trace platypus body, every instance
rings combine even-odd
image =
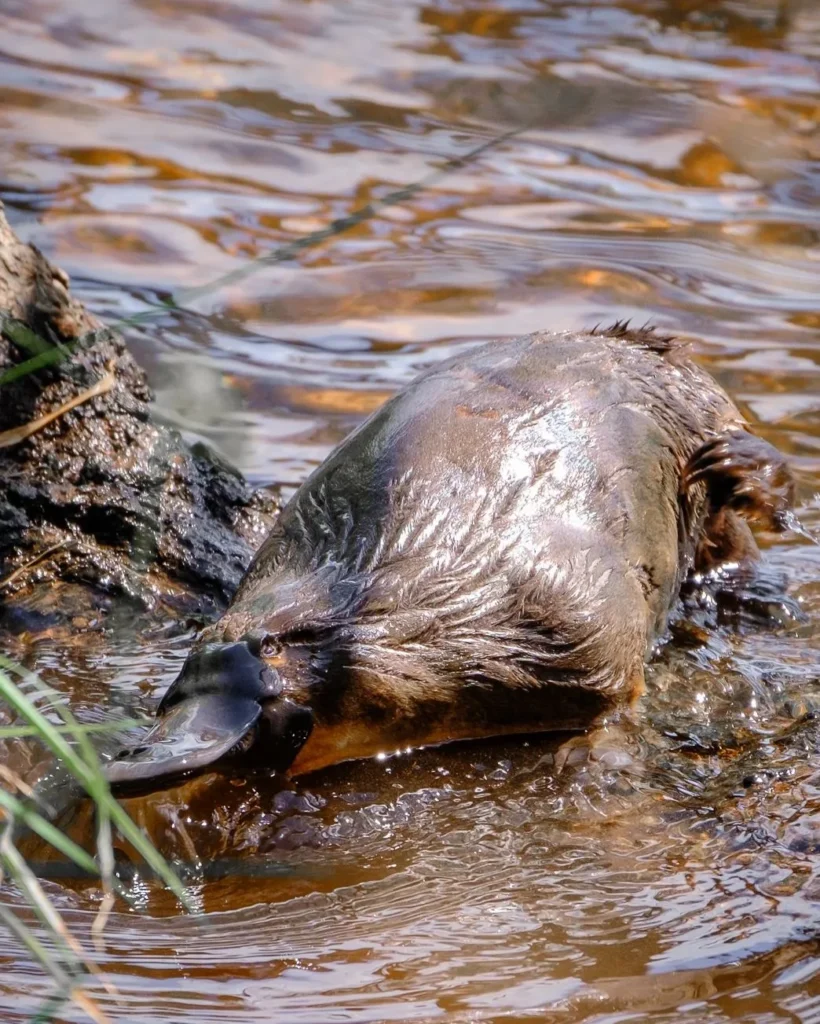
[[[150,787],[205,769],[307,772],[341,761],[416,746],[509,733],[584,729],[642,693],[645,661],[663,633],[687,575],[757,558],[757,548],[746,520],[783,530],[792,498],[792,477],[777,450],[748,432],[742,416],[723,390],[670,339],[617,325],[604,333],[539,334],[484,345],[423,373],[356,429],[299,488],[258,553],[225,615],[202,633],[158,710],[158,722],[137,747],[121,752],[107,767],[113,785]]]

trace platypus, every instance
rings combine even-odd
[[[381,752],[503,734],[586,730],[643,693],[645,662],[666,629],[688,575],[753,562],[759,555],[749,521],[780,531],[788,526],[794,478],[778,450],[753,434],[727,394],[672,338],[618,324],[603,332],[531,335],[482,345],[429,369],[390,399],[335,449],[294,494],[256,555],[224,617],[202,632],[158,709],[158,720],[137,746],[120,752],[106,767],[112,785],[154,788],[204,769],[301,773]]]

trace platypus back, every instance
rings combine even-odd
[[[258,553],[225,616],[203,633],[160,708],[160,720],[136,751],[126,751],[109,766],[112,782],[144,784],[218,764],[238,770],[284,768],[296,773],[385,750],[502,733],[583,728],[642,691],[644,661],[665,626],[684,579],[693,567],[754,559],[758,552],[743,516],[782,529],[791,498],[791,476],[775,449],[748,433],[740,413],[714,380],[668,340],[618,327],[602,334],[537,335],[485,345],[429,370],[390,400],[343,442],[297,491]]]

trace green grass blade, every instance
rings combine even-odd
[[[38,730],[39,737],[78,780],[95,803],[107,810],[113,823],[125,839],[129,841],[150,868],[177,897],[186,909],[193,912],[194,908],[186,893],[182,883],[161,855],[113,797],[98,763],[89,765],[68,742],[58,730],[6,674],[0,670],[0,695],[21,717]],[[17,666],[0,656],[0,667],[15,671]],[[36,680],[29,676],[29,681],[36,684]]]
[[[39,963],[60,988],[66,991],[72,989],[74,982],[72,978],[39,940],[32,930],[26,925],[7,907],[0,904],[0,919],[14,936],[21,943]]]
[[[0,375],[0,387],[20,378],[57,363],[66,358],[76,346],[76,341],[63,347],[52,346],[46,350],[39,353],[20,363],[14,365]]]
[[[93,783],[93,774],[90,768],[78,755],[58,729],[45,717],[4,672],[0,672],[0,697],[8,703],[16,713],[37,730],[38,735],[57,757],[61,760],[84,786]],[[0,657],[0,668],[6,668],[8,664],[7,659]]]
[[[54,347],[21,321],[0,313],[0,330],[15,344],[20,348],[35,355]]]
[[[68,961],[75,961],[79,967],[83,962],[82,950],[72,948],[68,930],[60,915],[46,895],[36,877],[14,845],[5,836],[0,845],[0,861],[9,877],[14,881],[41,922],[51,934],[53,939],[61,948],[63,954]]]
[[[7,907],[0,905],[0,920],[41,965],[58,987],[58,993],[51,997],[37,1013],[31,1021],[49,1022],[64,1002],[73,1001],[93,1020],[102,1024],[110,1024],[109,1019],[79,987],[77,978],[56,961],[38,939],[31,929],[26,925]],[[80,968],[85,968],[81,963]]]
[[[127,719],[105,721],[98,723],[77,723],[73,726],[54,726],[57,732],[63,735],[76,735],[80,734],[93,735],[114,733],[151,724],[152,719],[146,718],[125,718]],[[0,726],[0,741],[4,740],[24,738],[37,738],[40,734],[34,726]]]
[[[80,734],[75,736],[85,764],[89,770],[89,781],[84,784],[101,814],[107,814],[112,822],[116,824],[123,836],[130,841],[150,867],[177,896],[190,911],[194,908],[188,902],[184,887],[163,858],[132,820],[112,797],[96,751],[86,735]],[[78,724],[64,704],[54,702],[53,707],[70,727]],[[30,682],[44,695],[50,692],[35,675]],[[113,851],[110,856],[113,862]]]
[[[29,828],[79,867],[95,875],[100,873],[97,863],[86,851],[57,828],[40,814],[6,791],[0,789],[0,807],[4,808],[8,814],[20,820]]]
[[[185,887],[161,855],[118,803],[108,792],[107,798],[95,797],[103,805],[110,815],[112,822],[124,838],[131,843],[154,873],[175,895],[187,911],[194,913],[196,909],[186,892]]]
[[[47,998],[40,1008],[30,1020],[29,1024],[53,1024],[57,1014],[67,1002],[71,1002],[68,996],[58,992]]]

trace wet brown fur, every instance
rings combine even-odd
[[[540,334],[479,348],[431,369],[392,399],[341,445],[296,493],[253,562],[227,614],[201,636],[198,645],[262,637],[264,656],[284,681],[286,697],[313,710],[314,731],[291,767],[294,773],[384,750],[501,733],[582,728],[642,692],[644,660],[661,634],[689,570],[756,556],[756,545],[741,516],[753,517],[758,503],[737,500],[738,487],[719,488],[722,467],[704,463],[690,482],[687,468],[713,437],[748,437],[742,417],[728,397],[673,338],[620,322],[603,331],[561,335]]]

